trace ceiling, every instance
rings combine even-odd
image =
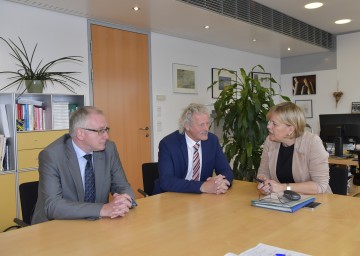
[[[147,32],[150,31],[197,41],[243,51],[250,52],[272,57],[281,58],[325,52],[329,50],[297,39],[231,18],[197,7],[174,0],[61,0],[7,0],[36,7],[88,18],[109,23],[116,24],[133,29]],[[314,10],[307,10],[303,7],[311,0],[255,0],[259,3],[325,31],[337,35],[360,31],[360,20],[358,16],[360,5],[360,0],[323,0],[324,6]],[[353,22],[343,25],[335,25],[334,20],[349,18]],[[137,13],[131,9],[136,4],[140,9]],[[204,25],[209,25],[210,29],[204,29]],[[257,42],[252,42],[255,37]],[[292,51],[287,51],[289,46]]]

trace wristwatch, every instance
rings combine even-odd
[[[291,190],[291,187],[289,183],[286,183],[286,190]]]

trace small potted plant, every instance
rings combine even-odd
[[[43,89],[47,87],[47,82],[51,82],[52,84],[59,83],[71,92],[76,93],[72,85],[81,86],[85,83],[73,77],[74,74],[78,74],[79,72],[68,71],[56,72],[51,70],[53,66],[61,62],[67,61],[82,62],[82,56],[69,56],[56,59],[49,62],[41,66],[42,62],[41,60],[37,65],[34,65],[33,60],[37,45],[37,43],[33,49],[31,55],[29,55],[21,38],[19,36],[19,40],[21,45],[19,46],[14,42],[11,39],[7,40],[0,36],[1,40],[7,44],[10,49],[10,54],[16,61],[16,65],[20,68],[16,71],[1,71],[0,74],[7,74],[12,75],[8,78],[13,81],[11,82],[0,89],[0,91],[4,90],[12,86],[17,85],[17,90],[20,90],[22,84],[25,84],[25,88],[21,93],[21,94],[26,91],[34,93],[42,93]]]

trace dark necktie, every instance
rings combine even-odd
[[[198,181],[199,179],[199,172],[200,166],[199,151],[198,153],[199,147],[200,146],[197,142],[194,146],[193,163],[193,171],[192,180]]]
[[[95,201],[95,178],[92,161],[92,155],[90,154],[88,154],[83,156],[87,161],[85,168],[85,192],[84,201],[86,202],[90,202],[94,203]]]

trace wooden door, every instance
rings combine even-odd
[[[92,51],[93,79],[93,101],[95,106],[103,110],[106,116],[110,130],[109,137],[116,143],[127,178],[138,197],[137,189],[143,187],[141,167],[143,163],[151,161],[150,108],[149,62],[148,35],[111,28],[97,25],[91,25]]]

